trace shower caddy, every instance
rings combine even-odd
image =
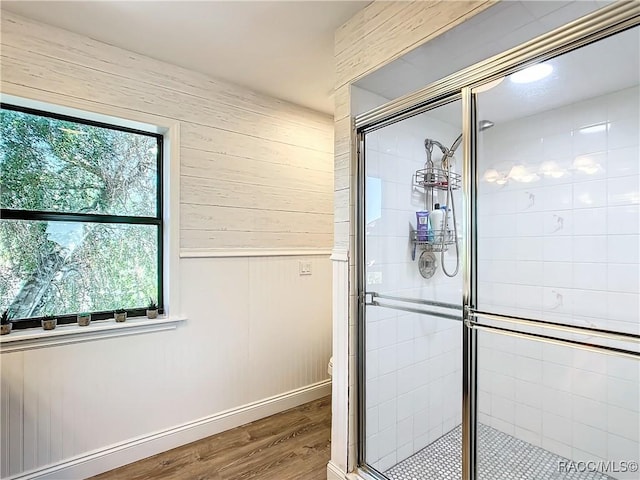
[[[448,172],[444,169],[431,166],[426,166],[425,168],[417,170],[413,176],[413,186],[424,196],[424,208],[431,212],[435,203],[439,203],[437,195],[438,191],[456,190],[460,188],[461,184],[461,175],[454,172]],[[412,260],[415,260],[416,254],[416,250],[420,250],[424,252],[438,252],[447,251],[450,245],[455,243],[455,234],[453,229],[443,230],[431,230],[426,239],[424,239],[424,232],[412,229],[410,233],[410,239],[413,245],[412,254]]]

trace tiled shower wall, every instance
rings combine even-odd
[[[384,308],[368,306],[366,313],[366,462],[382,471],[405,459],[459,424],[461,416],[461,330],[458,322]],[[452,278],[445,277],[440,268],[434,277],[425,280],[419,273],[417,260],[421,251],[416,252],[416,262],[411,259],[410,229],[415,227],[415,211],[424,209],[424,197],[413,191],[412,176],[417,169],[423,168],[425,162],[424,139],[430,137],[450,146],[460,133],[459,128],[429,117],[429,112],[368,134],[366,138],[366,172],[370,188],[367,197],[369,216],[366,236],[367,290],[403,297],[437,300],[461,304],[462,274]],[[376,201],[377,195],[373,192],[378,178],[381,182],[380,204]],[[448,251],[447,264],[453,269],[455,257]],[[440,160],[441,153],[434,151],[433,160]],[[460,206],[460,196],[455,197]]]
[[[638,86],[501,124],[481,133],[479,167],[481,177],[478,203],[479,307],[484,310],[635,333],[640,331],[639,202],[640,143]],[[484,333],[479,336],[479,421],[574,460],[638,460],[640,420],[639,371],[638,361]],[[615,478],[638,478],[634,474],[614,473]],[[502,186],[494,181],[510,174]]]

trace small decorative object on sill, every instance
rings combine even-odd
[[[123,309],[119,309],[114,312],[114,317],[116,322],[125,322],[127,318],[127,312]]]
[[[4,310],[0,319],[0,335],[5,335],[10,333],[12,329],[12,323],[8,310]]]
[[[89,313],[79,313],[77,316],[77,322],[79,326],[86,326],[90,325],[91,321],[91,314]]]
[[[57,318],[51,315],[47,315],[42,318],[41,323],[43,329],[46,330],[52,330],[56,328],[57,322]]]
[[[153,319],[157,318],[158,314],[158,308],[156,302],[151,298],[150,297],[148,308],[147,306],[146,314],[148,319]]]

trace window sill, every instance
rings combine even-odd
[[[156,319],[151,320],[144,317],[136,317],[128,318],[126,322],[117,323],[113,320],[103,320],[92,322],[89,326],[81,327],[75,324],[57,326],[54,330],[45,331],[41,329],[14,330],[9,334],[0,337],[0,353],[4,353],[90,341],[107,338],[126,336],[176,329],[178,324],[186,320],[185,318],[167,317],[161,316]]]

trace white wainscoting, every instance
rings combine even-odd
[[[184,314],[188,319],[173,330],[97,340],[1,354],[0,445],[1,477],[23,478],[26,472],[73,472],[67,477],[53,475],[45,478],[79,478],[74,471],[92,475],[176,446],[296,405],[329,393],[327,364],[331,356],[331,292],[332,262],[328,256],[284,256],[276,257],[181,258],[181,278],[176,283],[180,286]],[[299,261],[311,264],[312,275],[299,275]]]
[[[331,386],[329,379],[309,386],[282,394],[257,402],[222,412],[168,429],[90,452],[65,461],[11,477],[6,480],[75,480],[89,477],[106,470],[112,469],[114,465],[125,465],[138,460],[251,422],[320,398],[330,394]]]

